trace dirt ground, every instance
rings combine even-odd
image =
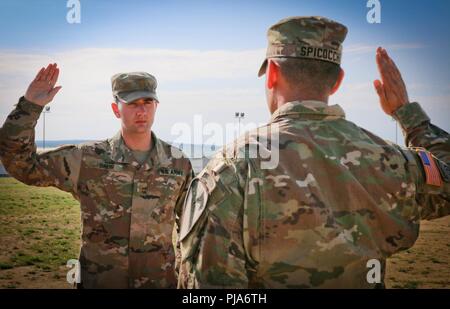
[[[66,279],[66,274],[69,269],[66,265],[67,260],[77,258],[80,242],[80,219],[79,204],[68,194],[53,188],[37,188],[26,186],[11,178],[0,178],[0,288],[71,288]],[[387,261],[386,286],[390,288],[450,288],[450,216],[431,221],[422,221],[419,238],[413,248],[394,256]]]
[[[387,261],[386,284],[387,288],[450,288],[450,215],[442,218],[429,221],[422,221],[418,240],[412,248],[401,253],[393,256]]]

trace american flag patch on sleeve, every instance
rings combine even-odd
[[[421,150],[419,150],[418,153],[422,163],[425,172],[426,178],[426,184],[436,186],[442,186],[442,181],[441,176],[435,161],[434,159],[429,152]]]

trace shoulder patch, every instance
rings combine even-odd
[[[423,150],[418,150],[418,154],[420,158],[422,165],[424,171],[426,176],[426,184],[430,185],[435,186],[441,187],[442,185],[441,173],[436,162],[439,160],[435,160],[433,156],[428,152]]]
[[[208,192],[206,187],[204,183],[197,178],[194,178],[192,181],[185,199],[181,221],[180,234],[180,242],[187,236],[194,226],[205,210],[208,199]]]

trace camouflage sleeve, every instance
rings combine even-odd
[[[448,171],[450,164],[450,137],[447,132],[430,123],[430,119],[418,103],[410,103],[402,107],[395,112],[394,116],[399,122],[402,128],[404,134],[407,147],[412,148],[421,148],[426,150],[432,154],[436,172],[442,180],[441,186],[431,185],[427,182],[426,167],[420,158],[418,149],[411,150],[413,154],[407,161],[416,166],[411,168],[416,169],[417,189],[416,199],[421,208],[419,210],[421,219],[432,219],[441,217],[450,214],[450,188]]]
[[[9,174],[25,184],[39,186],[54,186],[65,191],[75,194],[77,190],[77,184],[82,154],[82,150],[76,146],[63,146],[54,150],[38,153],[36,152],[35,137],[35,127],[43,107],[27,101],[23,96],[14,109],[8,116],[3,126],[0,130],[0,157],[5,168]]]
[[[450,214],[450,167],[444,162],[438,159],[422,148],[408,149],[396,146],[402,153],[406,161],[406,167],[407,174],[414,184],[414,190],[408,194],[413,194],[417,202],[419,219],[428,220],[445,216]],[[421,157],[424,153],[428,153],[428,160],[431,164],[427,167],[422,160]],[[430,184],[430,179],[426,179],[433,173],[437,184]],[[429,168],[428,177],[425,169]],[[430,171],[433,169],[432,165],[434,165],[434,171]]]
[[[187,195],[181,222],[180,237],[180,243],[182,258],[178,288],[248,288],[248,282],[245,253],[243,242],[243,191],[233,167],[222,162],[217,165],[211,164],[196,178],[192,182]]]
[[[175,207],[175,222],[172,235],[172,242],[175,254],[175,271],[177,278],[179,274],[179,270],[181,262],[181,254],[179,240],[180,224],[180,220],[183,207],[186,196],[187,191],[192,180],[195,176],[194,171],[189,160],[189,171],[183,184],[181,191],[181,193],[178,198]]]
[[[405,142],[407,147],[421,147],[426,149],[432,153],[435,156],[449,165],[450,159],[450,137],[447,132],[430,123],[430,119],[418,103],[409,103],[400,108],[395,112],[394,116],[401,126],[405,137]]]

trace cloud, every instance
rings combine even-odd
[[[264,56],[265,50],[261,49],[238,51],[225,51],[221,50],[211,51],[186,50],[89,48],[45,54],[38,54],[0,50],[0,99],[3,103],[0,107],[0,123],[4,120],[40,67],[52,62],[57,62],[62,70],[58,84],[64,87],[52,103],[52,113],[48,115],[47,125],[48,129],[46,134],[49,139],[87,138],[92,139],[108,137],[118,130],[118,124],[111,113],[109,105],[112,99],[110,84],[110,77],[117,72],[146,71],[156,75],[158,82],[158,90],[161,101],[158,112],[156,127],[166,138],[172,122],[191,118],[196,113],[202,113],[213,119],[218,115],[219,120],[229,119],[225,115],[232,115],[235,108],[249,109],[264,103],[264,91],[262,83],[255,77]],[[262,112],[261,119],[267,120],[267,113]],[[37,130],[38,139],[40,134],[40,121]]]
[[[82,49],[49,53],[30,53],[0,50],[0,123],[2,123],[40,67],[51,62],[57,62],[61,68],[59,84],[64,87],[51,104],[52,110],[46,119],[46,136],[50,139],[95,139],[111,137],[118,129],[120,124],[111,113],[109,105],[112,100],[110,85],[110,77],[117,72],[138,71],[148,71],[158,78],[158,90],[161,103],[158,108],[154,129],[159,136],[169,141],[175,138],[169,134],[173,124],[181,122],[191,124],[195,115],[202,115],[205,122],[214,122],[220,125],[236,121],[233,113],[237,111],[246,113],[245,123],[263,123],[269,119],[264,92],[264,78],[258,80],[256,73],[264,57],[265,49],[234,51],[219,50],[211,51],[191,50],[86,48]],[[351,64],[346,66],[347,79],[337,94],[330,99],[330,104],[342,104],[350,120],[386,138],[392,139],[391,120],[382,113],[372,83],[374,73],[367,69],[369,60],[363,60],[365,65]],[[425,91],[429,91],[426,81],[419,80],[411,88],[434,120],[448,130],[448,123],[445,119],[448,114],[449,98],[444,91],[437,89],[433,97],[426,96]],[[355,55],[375,50],[376,46],[362,45],[353,45],[348,48]],[[386,47],[400,49],[423,48],[417,44],[403,44]],[[38,140],[42,135],[41,122],[39,120],[36,133]]]
[[[105,76],[109,76],[121,71],[149,70],[162,80],[169,81],[179,81],[203,78],[231,78],[235,76],[247,75],[257,71],[264,57],[264,49],[244,51],[220,51],[176,50],[154,49],[122,49],[100,48],[87,48],[71,51],[59,52],[45,55],[39,54],[31,54],[0,51],[0,70],[2,75],[9,74],[28,74],[32,71],[49,62],[58,62],[66,76],[88,76],[92,79],[105,80]],[[83,82],[81,79],[76,82]]]
[[[110,84],[110,77],[117,72],[146,71],[156,76],[159,84],[159,91],[166,89],[171,85],[176,84],[185,89],[190,82],[196,82],[199,87],[199,81],[204,81],[205,87],[202,92],[213,84],[213,88],[229,88],[230,80],[235,81],[241,79],[256,79],[256,73],[264,56],[264,50],[234,51],[205,51],[183,50],[143,49],[111,49],[89,48],[43,55],[39,54],[19,53],[0,51],[0,88],[3,97],[6,93],[15,93],[15,96],[22,93],[40,67],[52,62],[57,62],[61,70],[60,78],[58,83],[64,87],[58,98],[63,98],[72,102],[76,101],[82,105],[94,98],[109,99],[111,95]],[[235,89],[240,93],[246,89]],[[76,99],[82,96],[83,100]],[[89,99],[85,94],[89,93]]]

